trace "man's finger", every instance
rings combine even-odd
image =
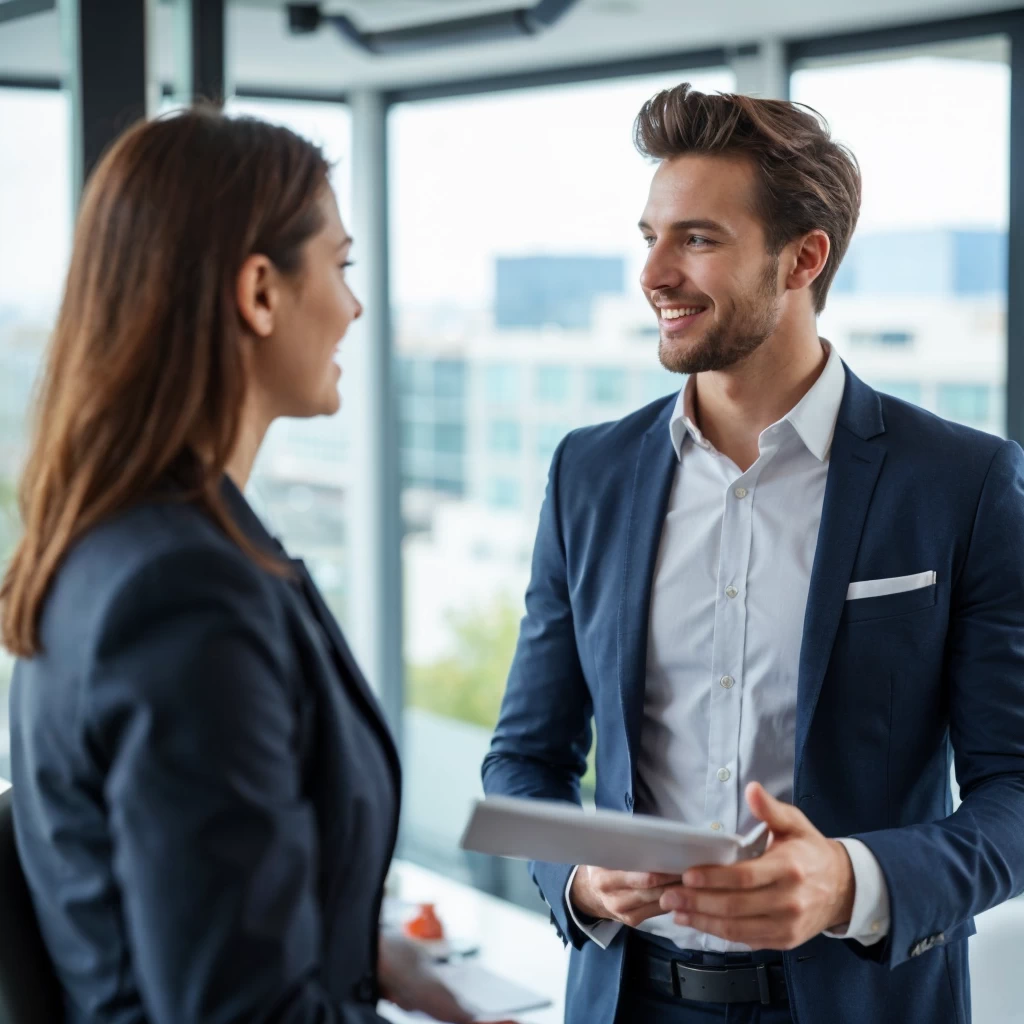
[[[671,887],[667,886],[660,886],[655,888],[643,890],[629,889],[618,889],[609,894],[608,898],[617,905],[617,909],[630,910],[651,904],[658,908],[662,896]]]
[[[748,805],[756,818],[761,821],[767,823],[773,835],[780,836],[796,832],[804,831],[811,826],[805,815],[794,806],[783,802],[770,795],[760,783],[752,782],[746,788],[745,793]]]
[[[613,876],[614,887],[642,890],[649,890],[658,888],[671,884],[678,884],[681,880],[679,874],[670,874],[651,872],[613,872]]]
[[[664,911],[692,913],[721,918],[795,916],[800,909],[793,905],[793,892],[782,887],[773,885],[753,890],[701,890],[682,887],[670,887],[662,896],[660,904]]]
[[[783,878],[788,866],[788,858],[777,848],[758,858],[729,866],[708,865],[688,870],[683,877],[683,885],[688,888],[743,890],[756,889],[775,884]]]
[[[784,948],[785,939],[784,932],[772,918],[766,916],[731,919],[699,914],[676,914],[675,919],[676,923],[733,942],[738,942],[750,946],[753,950]]]
[[[636,908],[621,915],[623,921],[632,927],[635,927],[641,923],[652,918],[662,916],[666,913],[661,907],[659,902],[655,901]]]

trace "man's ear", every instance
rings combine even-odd
[[[270,259],[264,255],[255,254],[248,257],[241,267],[236,280],[236,300],[239,312],[243,320],[257,338],[266,338],[273,332],[279,293],[279,284],[277,271]]]
[[[793,247],[791,268],[784,282],[787,289],[797,290],[809,287],[825,268],[831,249],[829,236],[822,230],[816,229],[789,244]]]

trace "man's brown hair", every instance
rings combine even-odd
[[[826,120],[811,108],[786,101],[759,99],[737,94],[703,94],[685,83],[658,93],[644,104],[634,123],[634,141],[641,154],[660,160],[691,154],[748,156],[758,170],[757,211],[763,221],[768,251],[777,256],[786,244],[817,228],[828,234],[831,245],[827,263],[812,285],[816,313],[823,311],[827,294],[856,227],[861,201],[861,178],[858,163],[850,150],[832,140]]]

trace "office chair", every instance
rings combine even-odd
[[[12,806],[13,789],[8,789],[0,795],[0,1024],[60,1024],[65,1019],[62,991],[40,934],[34,910],[15,846]]]

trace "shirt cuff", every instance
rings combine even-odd
[[[849,923],[844,928],[823,932],[828,938],[854,939],[867,947],[880,941],[888,934],[890,926],[890,906],[889,893],[881,867],[871,850],[858,839],[839,839],[849,855],[853,870],[855,886],[854,903]]]
[[[571,919],[581,932],[603,949],[606,949],[623,925],[619,922],[607,919],[594,919],[578,913],[572,902],[570,895],[573,882],[579,868],[577,865],[570,874],[565,891],[565,902]]]

